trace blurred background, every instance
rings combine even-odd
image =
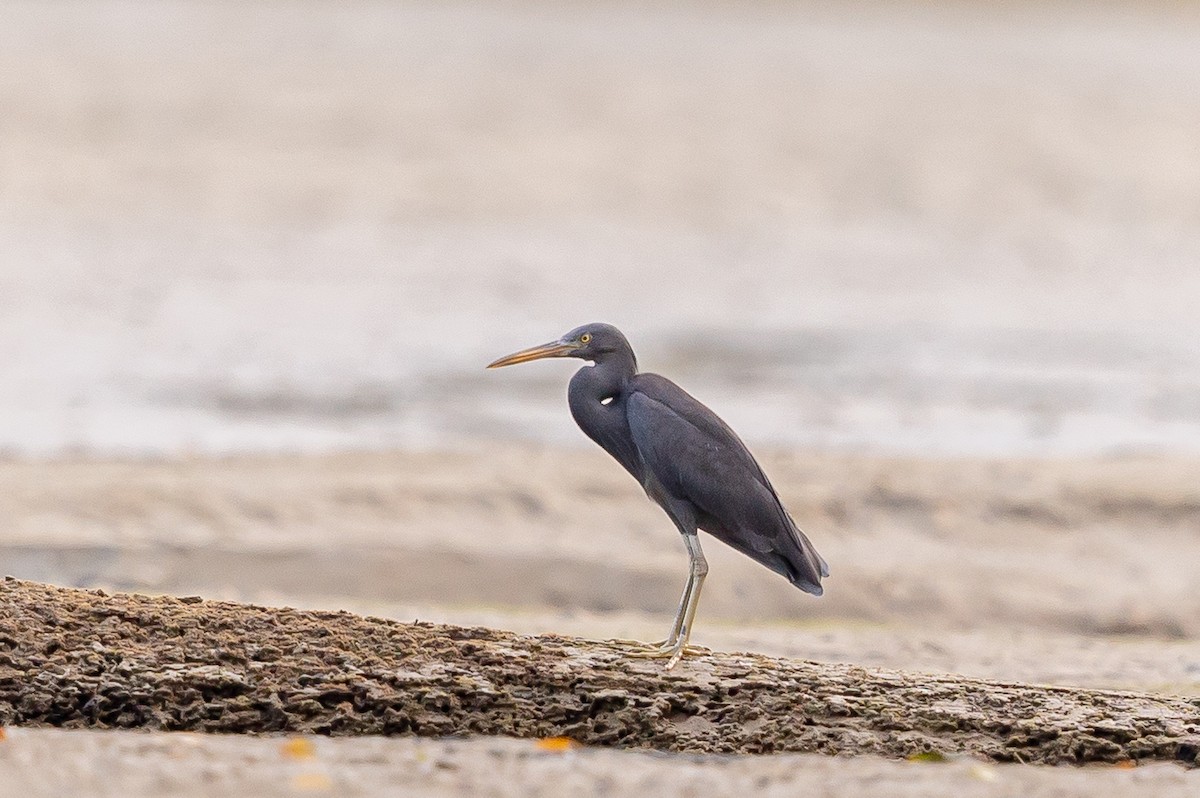
[[[714,543],[697,642],[812,657],[1120,685],[1162,683],[1200,692],[1200,314],[1200,9],[1189,3],[685,2],[48,2],[6,2],[0,50],[0,571],[29,579],[353,609],[543,631],[662,637],[685,573],[683,549],[667,519],[574,427],[563,400],[570,367],[555,362],[485,373],[489,360],[589,321],[610,321],[628,333],[644,368],[669,375],[723,416],[763,458],[790,507],[834,568],[827,596],[816,602]]]

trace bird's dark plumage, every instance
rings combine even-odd
[[[828,575],[828,567],[804,534],[795,525],[763,471],[737,435],[711,411],[672,382],[656,374],[640,374],[632,379],[626,402],[630,431],[644,465],[672,496],[694,505],[698,527],[781,575],[801,589],[815,595],[822,595],[821,578]]]
[[[612,325],[595,323],[577,328],[556,341],[503,358],[490,365],[502,366],[545,357],[574,357],[594,362],[582,368],[571,378],[568,396],[571,413],[581,429],[633,475],[676,524],[685,539],[699,528],[780,574],[802,590],[821,596],[821,578],[829,575],[828,566],[788,514],[767,477],[744,443],[717,415],[670,380],[656,374],[638,372],[636,358],[625,336]],[[690,580],[684,598],[685,605],[693,584]]]

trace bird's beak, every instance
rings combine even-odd
[[[574,343],[553,342],[525,349],[498,359],[487,366],[487,368],[495,368],[527,362],[538,359],[556,357],[567,357],[577,348]]]

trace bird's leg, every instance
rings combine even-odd
[[[696,578],[694,573],[689,567],[689,574],[680,601],[671,631],[666,639],[657,644],[660,647],[666,646],[668,647],[673,646],[680,636],[686,607],[695,588],[696,582]]]
[[[651,643],[645,643],[634,641],[615,641],[637,649],[630,656],[641,656],[645,657],[662,656],[659,651],[671,651],[680,634],[687,605],[695,583],[695,577],[690,568],[689,573],[680,601],[670,634],[664,640]]]
[[[685,653],[692,629],[702,587],[708,571],[708,566],[699,542],[697,532],[683,535],[689,553],[691,572],[692,589],[687,597],[686,604],[681,614],[682,623],[677,619],[678,635],[674,643],[671,655],[665,667],[669,670],[675,666]]]
[[[662,643],[648,650],[631,652],[630,657],[667,658],[666,669],[672,669],[686,652],[703,582],[708,571],[708,566],[699,543],[698,534],[694,531],[682,533],[689,555],[689,577],[670,637]]]

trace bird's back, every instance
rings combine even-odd
[[[759,464],[736,434],[716,414],[671,381],[656,374],[642,373],[633,378],[624,398],[631,436],[643,464],[643,483],[651,477],[675,499],[687,500],[695,508],[699,527],[780,574],[806,592],[821,595],[820,578],[828,575],[828,567],[807,538],[795,525]]]

